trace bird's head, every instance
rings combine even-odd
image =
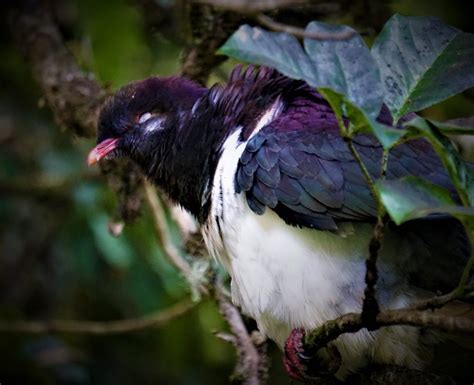
[[[92,149],[88,156],[88,164],[92,165],[104,158],[112,158],[122,156],[127,156],[141,164],[152,164],[157,152],[166,148],[174,138],[184,115],[189,111],[194,103],[205,91],[201,86],[183,78],[176,77],[164,78],[153,77],[134,82],[123,87],[107,101],[101,111],[98,122],[97,146]]]

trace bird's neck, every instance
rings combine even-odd
[[[204,96],[198,103],[203,103],[198,112],[192,109],[182,110],[172,123],[174,127],[166,141],[161,147],[162,153],[156,158],[160,159],[159,164],[153,164],[153,162],[146,162],[142,164],[146,172],[156,184],[165,190],[172,200],[194,215],[199,222],[203,223],[207,218],[210,207],[210,191],[213,178],[220,152],[220,147],[232,129],[232,125],[225,125],[220,116],[210,111],[205,114],[207,100]]]
[[[179,127],[168,143],[168,147],[165,152],[162,166],[154,175],[155,182],[163,188],[173,200],[196,217],[201,224],[206,220],[210,207],[210,199],[209,195],[221,145],[227,135],[223,125],[218,129],[210,122],[205,122],[200,118],[194,118],[192,111],[182,112],[179,122]]]
[[[202,223],[206,220],[210,209],[210,195],[213,179],[225,140],[237,130],[242,129],[239,140],[246,141],[266,110],[274,105],[282,91],[294,83],[294,89],[298,90],[302,87],[300,83],[284,77],[269,69],[265,69],[257,76],[252,71],[238,72],[230,77],[232,81],[225,86],[214,86],[197,99],[191,107],[182,110],[176,121],[175,127],[168,139],[167,149],[161,158],[161,163],[153,175],[155,182],[165,189],[172,199],[194,215]]]

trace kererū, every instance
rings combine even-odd
[[[153,77],[126,85],[107,101],[99,117],[97,146],[89,153],[88,163],[93,164],[103,158],[127,156],[139,164],[149,179],[169,194],[170,198],[196,217],[199,222],[209,252],[220,260],[231,276],[231,290],[234,303],[257,321],[259,329],[283,348],[287,339],[285,365],[291,376],[302,379],[311,377],[310,369],[298,360],[302,344],[295,338],[327,321],[349,312],[360,312],[364,294],[365,261],[376,215],[376,205],[360,169],[340,134],[335,115],[324,98],[304,82],[286,77],[274,69],[237,66],[231,73],[227,83],[206,88],[181,77],[158,78]],[[381,308],[399,308],[438,292],[450,290],[458,280],[470,252],[470,245],[463,227],[453,216],[433,215],[401,226],[388,225],[379,258],[377,296]],[[336,375],[341,378],[371,362],[400,365],[422,370],[433,357],[431,346],[444,338],[419,328],[396,326],[371,332],[367,330],[341,336],[334,343],[342,356],[342,364]],[[390,179],[411,175],[422,177],[455,193],[449,178],[430,144],[422,138],[401,144],[390,152],[386,177]],[[379,142],[368,133],[354,137],[354,144],[373,178],[379,177],[382,148]],[[390,113],[383,107],[378,120],[391,125]]]

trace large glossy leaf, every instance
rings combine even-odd
[[[376,185],[380,198],[392,220],[399,225],[409,220],[420,218],[433,214],[438,214],[443,213],[461,217],[470,216],[474,216],[474,208],[470,207],[459,206],[455,204],[448,191],[423,179],[413,176],[410,176],[399,179],[393,180],[377,180]]]
[[[385,90],[385,102],[392,112],[396,120],[409,112],[417,111],[432,105],[460,92],[474,85],[474,35],[463,32],[446,24],[434,17],[404,17],[400,15],[394,15],[386,24],[372,47],[372,53],[379,65]]]
[[[317,86],[316,69],[296,38],[292,35],[285,33],[269,32],[257,27],[251,27],[247,25],[242,25],[227,41],[219,50],[218,52],[245,62],[262,65],[278,69],[282,73],[294,79],[303,79],[311,85]]]
[[[450,176],[464,205],[474,206],[474,174],[472,168],[460,156],[452,142],[431,122],[420,117],[417,117],[403,124],[411,135],[421,135],[425,137],[430,141],[438,155],[442,161]]]
[[[326,87],[345,95],[347,99],[364,110],[372,117],[377,117],[381,109],[383,97],[383,90],[380,78],[379,70],[367,46],[360,35],[350,27],[334,25],[318,22],[311,22],[305,30],[309,33],[332,34],[341,35],[348,32],[353,34],[350,38],[342,40],[327,40],[305,39],[304,43],[305,49],[311,59],[316,70],[316,75],[318,83],[317,87]]]
[[[346,34],[347,38],[343,39],[305,39],[304,44],[305,50],[293,36],[283,33],[269,32],[257,27],[241,26],[221,48],[219,52],[246,62],[273,67],[289,77],[305,80],[308,84],[317,87],[327,87],[345,95],[349,101],[361,108],[371,117],[376,117],[380,111],[383,95],[383,91],[378,68],[362,38],[357,33],[347,26],[337,26],[319,22],[313,22],[308,25],[306,31],[313,34],[317,33],[328,36]]]

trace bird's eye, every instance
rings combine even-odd
[[[138,119],[138,123],[142,124],[143,123],[150,119],[153,115],[149,112],[147,112],[142,114],[141,114]]]

